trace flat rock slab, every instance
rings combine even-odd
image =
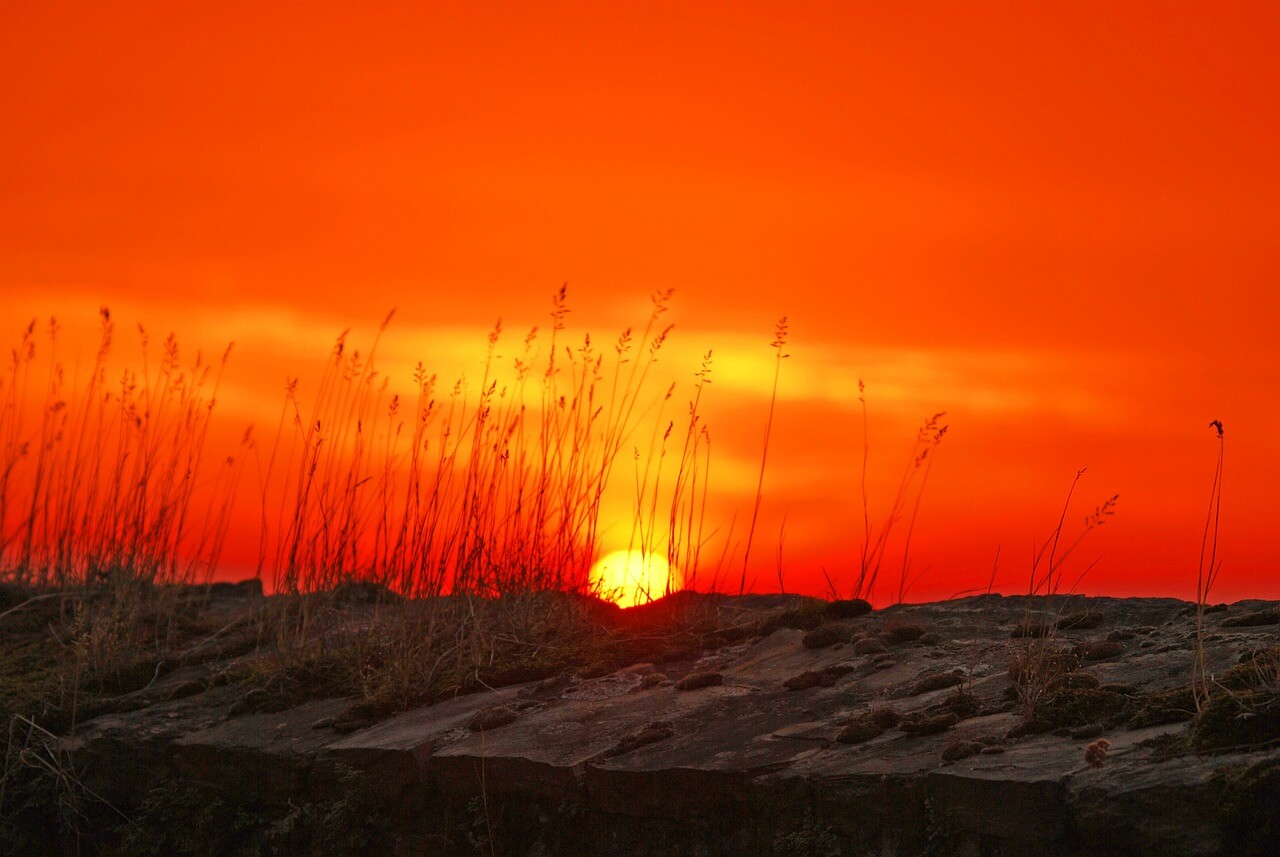
[[[279,803],[281,798],[304,792],[316,753],[334,740],[335,733],[323,723],[330,722],[350,705],[351,699],[333,699],[313,702],[281,712],[252,714],[228,719],[211,727],[182,736],[173,742],[174,761],[179,775],[232,789],[250,801],[263,804]]]
[[[598,678],[565,677],[462,696],[401,714],[345,736],[327,726],[350,700],[321,700],[278,714],[233,715],[228,694],[218,690],[92,721],[67,745],[109,790],[110,762],[133,748],[148,765],[170,764],[183,776],[238,788],[258,803],[282,804],[356,778],[362,788],[387,806],[404,853],[673,854],[925,854],[945,842],[952,853],[1041,855],[1128,854],[1194,855],[1279,853],[1280,808],[1257,795],[1280,796],[1280,751],[1270,746],[1207,756],[1163,751],[1187,732],[1185,721],[1130,730],[1096,724],[1076,737],[1066,734],[1017,734],[1024,714],[1012,697],[1009,665],[1032,645],[1085,653],[1078,672],[1131,693],[1172,690],[1188,685],[1194,641],[1193,606],[1173,599],[979,597],[935,604],[899,606],[844,621],[833,645],[809,649],[804,631],[789,629],[669,664],[638,664]],[[1221,623],[1276,606],[1248,601],[1208,614],[1209,669],[1220,674],[1254,651],[1280,642],[1277,626]],[[845,726],[887,708],[903,722],[930,717],[954,703],[961,690],[975,707],[947,729],[920,735],[892,725],[858,743],[840,743]],[[1236,784],[1261,777],[1263,792],[1241,792]],[[1025,629],[1050,627],[1047,639],[1028,637]]]

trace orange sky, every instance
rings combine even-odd
[[[867,380],[871,420],[872,514],[882,513],[921,418],[944,409],[951,427],[933,470],[911,554],[923,575],[912,598],[942,597],[985,583],[1000,545],[999,589],[1025,589],[1032,543],[1053,527],[1074,472],[1087,466],[1073,520],[1118,491],[1118,515],[1082,548],[1080,568],[1100,556],[1080,586],[1086,593],[1191,595],[1216,448],[1208,420],[1227,424],[1221,597],[1280,596],[1276,442],[1277,202],[1280,198],[1280,8],[1270,3],[655,3],[473,4],[183,3],[7,3],[0,11],[0,289],[8,343],[34,314],[59,313],[90,353],[97,305],[214,351],[238,341],[219,424],[229,447],[247,422],[272,423],[286,373],[317,378],[332,337],[348,325],[367,338],[390,306],[400,307],[387,347],[388,370],[423,358],[446,374],[476,366],[497,315],[514,331],[545,321],[551,291],[568,281],[575,328],[610,340],[623,325],[643,321],[651,290],[675,287],[673,342],[663,369],[687,381],[708,347],[717,355],[708,417],[717,441],[716,514],[749,514],[769,393],[772,325],[784,313],[792,323],[757,539],[762,587],[774,579],[779,524],[786,514],[787,588],[821,590],[820,564],[840,579],[860,545],[858,377]],[[250,564],[257,533],[234,535],[228,562]]]

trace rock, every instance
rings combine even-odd
[[[314,701],[284,712],[250,714],[181,736],[172,743],[178,775],[229,790],[249,802],[285,805],[291,796],[304,791],[312,761],[316,753],[335,738],[333,731],[312,728],[317,721],[336,715],[350,703],[347,699]]]
[[[630,752],[643,746],[670,738],[675,733],[672,724],[666,721],[654,721],[620,739],[602,758],[613,758]]]
[[[1187,640],[1194,627],[1183,602],[1167,599],[981,597],[936,604],[894,606],[882,625],[942,629],[935,646],[903,645],[877,664],[874,650],[819,648],[806,647],[804,631],[781,623],[767,636],[697,651],[664,668],[685,692],[677,693],[651,663],[589,677],[564,675],[442,700],[339,736],[332,725],[351,700],[314,700],[276,714],[252,710],[243,688],[220,687],[187,666],[155,682],[144,708],[91,718],[61,744],[85,786],[130,814],[158,777],[168,774],[211,785],[272,825],[325,796],[343,798],[349,771],[359,793],[386,810],[385,831],[401,854],[743,854],[964,854],[1083,855],[1160,853],[1161,857],[1275,854],[1280,783],[1270,644],[1254,632],[1225,633],[1206,651],[1207,669],[1232,687],[1217,691],[1194,727]],[[1009,638],[1010,625],[1051,615],[1100,617],[1098,627],[1126,628],[1155,643],[1092,660],[1078,625],[1051,628],[1044,637]],[[636,619],[666,614],[682,622],[711,610],[747,622],[743,601],[682,597]],[[1018,710],[999,710],[1008,690],[1037,693],[1035,723]],[[815,608],[780,599],[760,608],[769,617]],[[1257,613],[1272,607],[1255,601],[1244,609]]]
[[[1124,645],[1118,641],[1105,640],[1107,641],[1095,641],[1078,644],[1073,650],[1083,661],[1097,661],[1115,657],[1122,654],[1125,650]]]

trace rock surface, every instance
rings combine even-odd
[[[236,714],[236,696],[222,686],[87,722],[63,743],[88,787],[126,809],[165,775],[199,782],[252,807],[286,807],[358,789],[382,809],[392,854],[811,855],[1196,855],[1280,853],[1280,754],[1274,741],[1202,755],[1186,749],[1191,711],[1174,701],[1158,716],[1148,707],[1153,694],[1189,685],[1194,641],[1193,606],[1171,599],[1029,598],[988,595],[936,604],[908,605],[832,619],[846,629],[805,644],[806,631],[786,627],[678,661],[634,664],[598,678],[563,677],[462,696],[404,713],[344,736],[331,725],[350,700],[316,700],[280,713]],[[1275,609],[1275,604],[1243,602],[1209,614],[1208,669],[1216,675],[1279,643],[1276,625],[1231,621]],[[180,669],[148,692],[185,680]]]

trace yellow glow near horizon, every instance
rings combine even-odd
[[[661,597],[666,593],[670,577],[670,569],[664,557],[651,553],[643,553],[637,550],[619,550],[606,554],[596,562],[591,572],[591,582],[601,597],[611,600],[623,607],[632,607]]]

